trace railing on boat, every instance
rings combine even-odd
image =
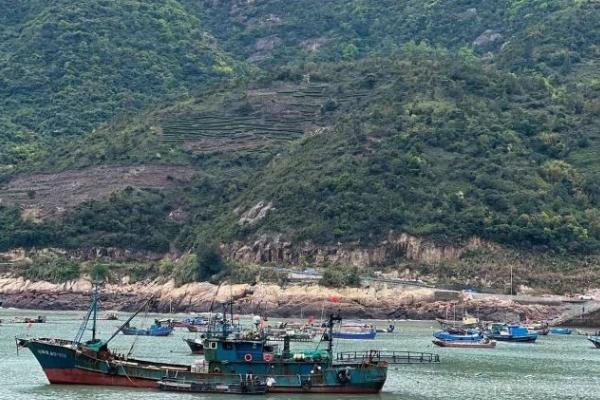
[[[438,354],[430,353],[403,351],[386,351],[372,350],[370,351],[342,352],[336,354],[335,361],[338,362],[376,362],[383,361],[392,364],[423,364],[440,363],[440,358]]]

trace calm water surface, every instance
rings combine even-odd
[[[381,395],[354,396],[346,395],[267,395],[270,400],[301,399],[309,400],[334,399],[361,399],[376,398],[384,400],[399,399],[494,399],[502,397],[508,399],[600,399],[600,350],[594,350],[582,335],[540,337],[535,345],[499,343],[496,349],[447,349],[433,348],[430,340],[432,331],[438,327],[432,322],[398,322],[394,335],[380,334],[375,341],[338,341],[337,351],[364,350],[371,348],[433,352],[440,353],[442,361],[441,365],[397,366],[390,368],[386,384]],[[158,391],[118,388],[49,385],[38,363],[26,348],[16,354],[14,336],[47,336],[73,339],[81,321],[82,312],[46,312],[48,323],[29,326],[7,323],[15,316],[34,316],[39,313],[19,310],[0,310],[0,317],[4,322],[0,327],[0,399],[41,399],[50,400],[93,399],[112,400],[224,399],[239,400],[241,396],[217,395],[208,396],[164,393]],[[194,360],[182,338],[194,335],[178,328],[173,337],[163,338],[118,336],[110,346],[114,350],[125,354],[136,339],[134,354],[139,358],[156,359],[190,364]],[[118,321],[99,321],[99,336],[107,338],[118,325]],[[133,321],[143,325],[143,317]],[[153,316],[145,321],[146,325],[151,323]]]

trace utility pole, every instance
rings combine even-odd
[[[510,270],[510,295],[513,296],[513,267],[511,263]]]

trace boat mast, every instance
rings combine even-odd
[[[92,341],[93,343],[96,339],[96,333],[97,313],[98,292],[98,285],[99,284],[95,283],[94,292],[94,296],[92,304],[93,319],[92,330]]]
[[[328,348],[327,350],[329,354],[331,361],[333,358],[333,327],[335,322],[340,322],[341,324],[342,319],[339,312],[336,315],[332,314],[330,314],[328,325]]]

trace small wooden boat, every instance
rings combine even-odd
[[[267,391],[267,385],[264,383],[257,380],[251,381],[240,379],[239,383],[220,384],[218,383],[204,382],[200,380],[189,380],[166,378],[164,378],[158,382],[159,388],[164,391],[202,393],[238,394],[257,395],[264,395]]]
[[[204,350],[203,339],[197,339],[183,338],[184,342],[188,345],[193,355],[194,354],[204,354]]]
[[[596,347],[594,348],[600,348],[600,337],[598,336],[588,336],[587,339],[588,340]]]
[[[487,339],[476,341],[452,340],[447,340],[433,339],[433,344],[440,347],[463,348],[496,348],[496,341]]]

